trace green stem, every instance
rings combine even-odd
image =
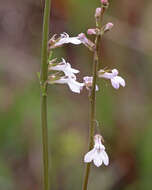
[[[100,40],[100,36],[96,36],[95,42],[96,48],[95,52],[94,52],[93,69],[93,82],[92,89],[90,97],[90,107],[91,111],[90,116],[90,121],[89,138],[89,152],[93,147],[93,142],[95,127],[95,114],[96,98],[96,83],[97,75],[98,61],[99,63],[98,58],[99,44]],[[82,190],[87,190],[88,182],[90,171],[90,163],[87,163],[85,171],[83,186]]]
[[[47,48],[49,28],[50,12],[51,0],[46,0],[45,3],[44,15],[43,22],[43,35],[42,42],[41,61],[41,116],[42,134],[43,152],[43,176],[44,190],[48,190],[49,188],[49,168],[48,149],[48,138],[47,119],[47,87],[46,83],[48,75],[48,50]]]

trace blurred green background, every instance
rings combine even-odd
[[[115,24],[114,28],[103,37],[101,52],[101,68],[107,67],[112,69],[117,68],[120,72],[120,76],[124,77],[126,81],[126,87],[116,90],[111,87],[110,81],[99,80],[98,83],[100,90],[97,94],[97,118],[99,122],[99,128],[97,132],[101,133],[105,140],[105,144],[107,152],[110,158],[110,164],[108,168],[104,166],[97,168],[92,165],[89,186],[88,190],[148,190],[152,189],[152,151],[151,147],[152,143],[152,103],[151,99],[152,91],[152,81],[151,77],[152,73],[152,26],[151,22],[152,14],[152,1],[134,0],[111,0],[110,5],[104,19],[104,23],[111,22]],[[40,69],[40,59],[42,28],[42,24],[44,0],[6,0],[1,2],[0,9],[0,190],[38,190],[42,189],[42,143],[40,120],[40,95],[39,82],[36,74]],[[83,157],[87,151],[89,112],[88,94],[85,89],[80,95],[72,93],[66,85],[54,85],[49,86],[48,99],[49,147],[50,155],[50,177],[52,190],[76,190],[81,189],[82,180],[84,168]],[[94,12],[96,7],[100,6],[100,0],[52,0],[51,16],[50,37],[55,33],[59,34],[66,31],[70,36],[74,36],[94,26]],[[92,61],[92,54],[83,46],[75,46],[67,45],[66,47],[55,50],[54,57],[63,57],[72,64],[73,67],[82,71],[78,76],[79,81],[82,81],[82,76],[91,75]]]

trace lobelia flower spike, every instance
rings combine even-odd
[[[117,69],[113,69],[110,74],[110,72],[107,72],[101,69],[101,70],[98,71],[98,77],[101,78],[110,79],[111,81],[111,85],[112,83],[113,88],[118,89],[119,89],[120,85],[123,87],[125,87],[126,83],[125,85],[125,81],[122,77],[118,76],[118,72],[119,73]]]
[[[106,166],[109,164],[109,158],[106,152],[105,151],[105,147],[102,143],[101,140],[103,139],[101,135],[98,134],[94,136],[94,148],[87,153],[86,154],[84,157],[84,161],[85,163],[89,163],[93,161],[94,164],[96,164],[94,165],[98,167],[102,165],[103,162]]]
[[[52,81],[52,77],[51,75],[48,79],[48,83],[51,84],[56,84],[54,83],[59,84],[67,84],[72,92],[76,93],[80,93],[83,88],[84,84],[85,83],[81,83],[77,81],[76,82],[76,77],[71,77],[63,76],[56,80],[55,81],[54,77]]]
[[[89,90],[92,88],[93,81],[93,77],[91,76],[92,77],[86,76],[84,78],[83,76],[84,85],[88,91]],[[97,85],[96,86],[96,91],[100,90],[99,89]]]
[[[61,34],[59,38],[55,39],[56,35],[55,35],[50,39],[48,43],[49,49],[53,49],[61,46],[65,44],[72,43],[70,44],[78,45],[82,43],[79,39],[79,38],[78,36],[74,37],[71,37],[66,33],[65,32]]]
[[[65,76],[71,77],[75,77],[75,75],[73,75],[79,73],[79,70],[78,70],[71,68],[71,67],[70,63],[66,62],[65,59],[62,58],[62,62],[58,63],[55,64],[53,59],[51,62],[50,60],[49,65],[49,70],[53,70],[60,71],[64,72]]]

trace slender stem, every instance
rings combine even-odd
[[[47,119],[47,87],[46,83],[48,72],[48,62],[47,64],[48,58],[48,53],[47,46],[48,40],[49,26],[50,12],[51,0],[46,0],[45,3],[44,15],[43,22],[43,35],[42,42],[41,61],[41,116],[42,134],[43,152],[43,176],[44,190],[48,190],[49,188],[49,167],[48,150],[48,138]]]
[[[93,141],[95,125],[95,114],[96,98],[96,80],[97,76],[98,60],[98,54],[99,48],[100,36],[96,36],[95,42],[96,48],[95,53],[94,51],[93,66],[93,82],[92,89],[90,97],[90,107],[91,111],[90,116],[90,121],[89,138],[89,149],[90,151],[93,147]],[[87,190],[88,182],[90,171],[90,163],[87,163],[85,171],[83,187],[82,189],[85,190]]]

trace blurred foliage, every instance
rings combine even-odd
[[[101,60],[100,67],[117,68],[125,79],[127,84],[126,88],[117,90],[112,89],[109,81],[104,81],[98,80],[100,90],[97,94],[97,131],[103,135],[110,159],[110,166],[97,168],[92,165],[92,172],[90,178],[89,190],[93,189],[98,190],[150,190],[152,186],[151,176],[152,170],[151,162],[152,154],[151,150],[152,128],[152,123],[151,119],[152,111],[152,105],[151,101],[152,87],[151,72],[152,68],[151,61],[152,39],[151,32],[152,28],[151,21],[152,11],[151,13],[152,3],[150,0],[145,1],[139,0],[117,0],[111,2],[105,17],[104,24],[108,21],[112,22],[116,25],[113,30],[105,35],[101,44]],[[17,0],[10,1],[6,0],[1,2],[0,11],[0,58],[1,62],[0,67],[0,143],[0,189],[5,190],[40,190],[42,186],[41,176],[42,166],[42,154],[40,116],[40,94],[39,83],[36,72],[39,72],[40,66],[41,35],[42,31],[42,19],[44,4],[43,0],[38,1],[26,0],[21,1]],[[53,85],[49,87],[48,95],[49,99],[48,106],[49,140],[50,162],[50,179],[53,190],[76,190],[81,188],[84,167],[83,160],[84,154],[87,150],[89,111],[88,95],[85,90],[79,95],[71,93],[66,85]],[[66,32],[74,36],[81,32],[85,32],[89,28],[94,27],[94,9],[99,6],[99,0],[91,1],[93,0],[52,0],[52,4],[50,34]],[[80,70],[79,80],[82,81],[82,76],[87,75],[91,75],[92,61],[92,55],[84,46],[78,47],[68,46],[59,49],[54,52],[53,56],[58,58],[63,57],[71,63],[76,68]]]

